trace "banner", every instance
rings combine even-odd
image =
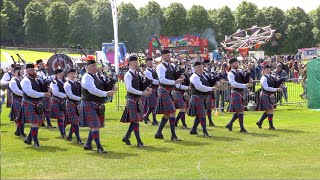
[[[118,55],[119,51],[118,44],[118,24],[117,7],[117,2],[118,1],[114,0],[109,1],[111,2],[112,15],[113,19],[114,36],[114,51],[115,49],[114,57],[115,61],[116,59],[115,63],[115,67],[116,75],[120,74],[119,73],[119,63],[118,59],[119,59]]]

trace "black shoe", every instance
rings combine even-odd
[[[270,126],[269,129],[272,130],[276,130],[274,126]]]
[[[240,130],[240,133],[247,133],[247,130],[243,128],[243,129]]]
[[[209,132],[205,132],[204,135],[204,137],[212,137],[207,133]]]
[[[256,125],[261,129],[262,127],[262,123],[258,121],[257,123],[256,121]]]
[[[77,144],[81,145],[84,144],[80,138],[78,141],[77,139]]]
[[[153,125],[158,125],[158,122],[157,121],[153,121],[152,124]]]
[[[181,141],[181,139],[180,139],[176,136],[172,136],[171,139],[171,141]]]
[[[20,134],[20,137],[23,138],[27,138],[27,135],[25,134]]]
[[[230,124],[227,124],[225,127],[230,131],[232,131],[232,126],[234,125]]]
[[[107,150],[106,152],[102,147],[97,149],[97,153],[106,154],[107,154]]]
[[[46,126],[43,122],[41,126],[43,127],[47,127]]]
[[[61,134],[61,139],[64,139],[66,136],[66,134]]]
[[[73,141],[72,138],[73,137],[67,137],[66,140],[69,141]]]
[[[190,134],[194,135],[198,135],[198,132],[196,130],[192,130],[191,129]]]
[[[126,143],[126,145],[131,145],[131,143],[129,139],[130,138],[123,137],[122,141]]]
[[[155,139],[164,139],[164,136],[161,134],[155,134]]]
[[[53,128],[57,128],[55,127],[50,124],[46,126],[48,127],[46,128],[52,129]]]
[[[34,146],[36,148],[41,148],[40,144],[39,143],[35,143]]]
[[[15,136],[20,136],[20,132],[15,131],[14,135],[15,133]]]
[[[187,126],[188,125],[184,125],[183,124],[182,129],[188,129]]]
[[[84,150],[93,150],[92,146],[84,146]]]
[[[211,126],[215,127],[216,126],[213,122],[209,122],[209,126]]]
[[[140,141],[137,145],[137,147],[145,147],[145,145],[141,142]]]
[[[31,144],[31,139],[26,138],[24,141],[25,144],[31,145],[32,143]]]

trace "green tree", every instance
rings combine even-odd
[[[208,14],[206,10],[203,6],[197,5],[193,5],[189,11],[187,13],[187,21],[189,33],[193,34],[200,33],[204,32],[209,26],[209,19]]]
[[[69,41],[73,47],[75,45],[80,45],[87,48],[91,47],[92,37],[94,32],[92,27],[93,27],[92,9],[91,8],[86,1],[82,0],[77,2],[71,6],[70,17],[70,28]]]
[[[259,11],[258,8],[254,3],[244,1],[236,8],[235,17],[236,23],[238,28],[240,29],[244,29],[252,27],[252,26],[257,24],[256,15],[258,12]]]
[[[187,12],[183,5],[179,3],[172,3],[165,9],[164,13],[164,17],[165,21],[164,25],[163,34],[167,35],[168,36],[172,36],[183,35],[187,33],[188,31],[187,27],[188,28],[186,16],[187,16]]]
[[[284,42],[286,45],[284,49],[286,53],[296,53],[297,49],[300,48],[309,47],[313,46],[315,42],[314,41],[312,30],[312,25],[311,21],[309,17],[304,11],[304,10],[299,7],[295,8],[292,8],[286,11],[285,16],[286,14],[286,22],[288,26],[286,30],[286,38]]]
[[[114,39],[113,36],[113,27],[112,12],[110,2],[109,0],[98,0],[93,6],[93,22],[95,31],[94,42],[94,46],[96,47],[100,47],[103,42],[110,42]]]
[[[7,17],[7,25],[8,23],[7,30],[7,34],[6,32],[5,36],[1,36],[1,40],[2,42],[7,41],[13,42],[14,46],[16,43],[16,41],[20,41],[20,43],[23,39],[23,28],[20,23],[22,18],[19,12],[19,8],[13,3],[9,0],[4,0],[3,3],[3,8],[1,11],[1,13]],[[3,20],[2,18],[1,21]]]
[[[56,2],[52,3],[47,12],[47,20],[49,32],[49,41],[50,45],[52,45],[56,47],[61,46],[67,46],[67,41],[69,33],[69,13],[70,15],[69,7],[66,3],[62,2]]]
[[[141,24],[143,28],[138,33],[141,47],[148,47],[148,43],[155,33],[156,34],[160,36],[164,21],[163,12],[160,6],[157,2],[153,1],[149,1],[144,7],[140,8],[139,13],[139,21]]]
[[[1,21],[1,41],[7,37],[9,33],[8,29],[9,27],[8,23],[9,19],[5,13],[4,15],[1,11],[0,15]]]
[[[279,33],[283,36],[279,39],[277,39],[273,38],[272,41],[276,40],[276,44],[268,43],[266,43],[263,47],[263,48],[266,52],[266,54],[271,55],[277,54],[281,54],[283,51],[284,41],[286,37],[285,36],[285,31],[287,27],[285,20],[285,14],[281,9],[276,7],[271,6],[269,7],[263,9],[263,10],[267,24],[265,25],[271,25],[271,29],[272,28],[276,30],[276,33]]]
[[[312,30],[313,36],[316,42],[316,43],[320,44],[320,6],[318,6],[318,8],[310,12],[309,14],[313,24],[313,28]]]
[[[126,3],[121,3],[118,8],[119,28],[119,41],[128,41],[130,45],[130,48],[135,51],[141,48],[136,41],[139,41],[138,32],[139,31],[140,31],[142,26],[141,25],[138,21],[138,12],[136,8],[131,3],[125,4]]]
[[[47,36],[48,28],[46,20],[46,15],[44,7],[39,3],[35,2],[30,2],[32,3],[29,3],[25,10],[24,25],[24,29],[26,41],[28,44],[35,45],[40,45],[46,43],[47,43]]]

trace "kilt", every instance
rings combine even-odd
[[[73,124],[78,125],[79,123],[79,116],[77,112],[77,107],[80,103],[80,102],[76,104],[75,104],[69,100],[67,100],[66,103],[65,121],[65,124]]]
[[[44,105],[44,110],[45,116],[46,116],[50,117],[51,115],[50,111],[51,113],[51,99],[53,98],[49,97],[44,97],[43,96],[42,101]]]
[[[176,111],[175,106],[170,93],[173,89],[166,89],[162,87],[159,87],[158,90],[158,99],[156,111],[156,114],[167,114],[174,113]]]
[[[274,94],[272,93],[270,93],[261,91],[259,100],[257,104],[256,110],[259,111],[264,111],[274,109],[274,105],[272,103],[271,105],[270,99],[270,95]]]
[[[148,96],[146,98],[146,107],[149,108],[154,109],[154,112],[157,106],[157,91],[154,89],[152,89],[152,93]]]
[[[187,103],[184,99],[183,97],[184,91],[176,91],[176,101],[174,102],[175,104],[175,108],[178,109],[187,108]]]
[[[98,108],[102,103],[95,102],[91,101],[81,101],[80,105],[80,109],[79,122],[80,127],[100,128],[103,128],[105,124],[104,123],[104,119],[105,115],[104,114],[100,116],[98,114]]]
[[[142,104],[143,109],[143,113],[144,115],[147,111],[146,101],[146,97],[145,96],[142,96],[141,95],[140,100]]]
[[[212,109],[215,108],[215,98],[214,100],[211,93],[209,96],[208,94],[208,101],[210,101],[211,102],[209,107],[208,108],[208,109]]]
[[[137,107],[138,109],[137,104],[141,99],[136,97],[137,98],[131,97],[127,97],[125,110],[124,111],[121,118],[120,122],[126,123],[135,122],[139,122],[143,121],[143,112],[138,112]]]
[[[11,107],[12,101],[12,92],[8,87],[6,94],[7,92],[7,102],[6,107],[9,108]]]
[[[39,124],[43,123],[45,117],[43,113],[41,114],[37,114],[36,111],[36,106],[39,101],[42,101],[40,100],[25,100],[23,99],[22,101],[20,114],[19,119],[22,123]]]
[[[228,107],[228,112],[242,112],[244,111],[244,107],[242,98],[244,95],[244,91],[240,92],[237,92],[233,90],[231,92],[231,100]]]
[[[51,111],[51,116],[50,116],[51,118],[60,119],[64,120],[65,119],[65,115],[64,111],[61,111],[60,108],[60,102],[63,100],[58,100],[57,98],[53,97],[52,96]]]
[[[9,116],[10,119],[16,120],[16,117],[17,119],[19,115],[21,110],[22,97],[13,97],[12,100],[11,108]]]
[[[187,112],[188,115],[194,117],[194,116],[201,117],[206,117],[206,111],[205,104],[205,100],[208,99],[208,95],[196,95],[192,94],[190,99],[189,106]]]

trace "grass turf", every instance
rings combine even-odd
[[[50,129],[40,128],[39,133],[39,138],[42,148],[36,149],[29,145],[24,144],[19,137],[14,136],[15,124],[7,119],[9,109],[4,108],[1,117],[1,178],[44,179],[54,178],[59,179],[182,179],[242,178],[249,179],[283,178],[296,179],[300,178],[307,179],[320,179],[320,163],[319,143],[320,138],[319,125],[319,111],[314,111],[303,108],[296,108],[292,105],[279,107],[275,112],[274,124],[277,130],[273,131],[268,130],[268,121],[264,122],[263,129],[258,129],[255,123],[261,116],[262,112],[245,112],[245,125],[249,134],[239,134],[239,124],[235,123],[233,132],[229,132],[224,127],[231,117],[230,112],[213,118],[215,123],[219,127],[207,127],[211,138],[204,138],[199,128],[198,132],[202,135],[194,136],[190,135],[188,130],[182,130],[180,125],[177,129],[177,135],[183,140],[179,142],[170,142],[170,129],[167,124],[163,132],[167,140],[157,140],[152,138],[158,127],[141,123],[140,127],[142,140],[148,146],[139,150],[136,146],[136,141],[133,133],[131,140],[133,145],[129,146],[120,141],[127,129],[128,125],[119,122],[122,112],[116,111],[114,104],[108,104],[106,114],[106,127],[101,130],[101,141],[104,148],[109,152],[106,156],[95,152],[84,151],[82,146],[60,139],[58,129]],[[85,141],[88,133],[88,129],[81,128],[81,137]],[[187,125],[191,127],[194,119],[187,116]],[[30,126],[26,126],[26,132],[29,131]],[[57,125],[54,119],[53,124]]]

